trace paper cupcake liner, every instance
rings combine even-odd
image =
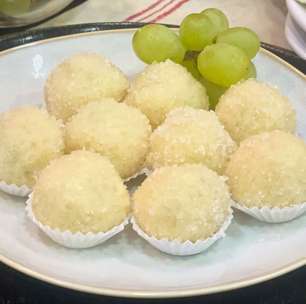
[[[26,211],[29,218],[46,234],[55,242],[65,247],[79,249],[92,247],[102,243],[106,241],[115,235],[124,230],[125,226],[129,223],[129,219],[127,218],[119,225],[114,227],[110,230],[106,232],[93,233],[91,232],[85,234],[80,232],[74,233],[67,231],[61,231],[58,229],[53,229],[46,225],[44,225],[36,219],[33,213],[32,208],[32,195],[30,195],[26,203]]]
[[[144,168],[142,169],[138,172],[131,176],[125,179],[124,178],[124,183],[126,183],[139,176],[143,174],[146,174],[144,175],[148,176],[150,175],[152,171],[151,170],[147,168]]]
[[[194,255],[204,251],[210,247],[213,243],[222,238],[226,236],[225,232],[230,225],[233,218],[232,211],[231,209],[230,214],[220,229],[212,236],[205,240],[199,240],[195,242],[189,241],[181,242],[177,240],[157,239],[146,234],[137,224],[134,218],[132,216],[131,221],[133,230],[141,237],[151,244],[154,247],[165,253],[173,255],[182,256]]]
[[[233,206],[243,212],[248,214],[253,217],[263,222],[272,223],[280,223],[290,221],[300,216],[304,213],[306,212],[306,201],[305,203],[299,204],[293,205],[295,206],[280,208],[275,207],[273,208],[265,207],[261,208],[255,207],[249,208],[241,205],[241,204],[236,203],[235,202]]]
[[[2,181],[0,183],[0,190],[8,194],[21,197],[26,197],[31,193],[31,189],[27,186],[26,185],[18,186],[14,184],[7,184],[6,182]]]

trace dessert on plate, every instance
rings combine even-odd
[[[185,255],[197,253],[207,248],[207,242],[212,238],[216,239],[224,235],[224,231],[228,226],[232,217],[231,212],[231,197],[225,179],[203,165],[195,164],[187,164],[179,166],[169,166],[156,169],[142,184],[133,195],[132,200],[132,209],[134,228],[137,233],[159,249],[168,253]],[[217,233],[218,237],[214,238]]]
[[[131,83],[130,88],[124,102],[130,105],[138,108],[148,117],[153,128],[155,128],[163,122],[168,112],[177,107],[188,106],[201,109],[208,109],[209,106],[208,99],[205,88],[182,66],[170,60],[166,60],[165,62],[149,64]]]
[[[254,79],[250,79],[232,86],[222,95],[216,108],[216,112],[221,122],[225,127],[235,141],[239,142],[250,136],[269,131],[278,130],[294,133],[296,126],[296,115],[294,110],[287,97],[283,96],[279,90],[267,84],[257,81]]]
[[[13,184],[19,187],[24,186],[31,188],[34,186],[37,175],[50,161],[62,155],[64,151],[63,128],[62,123],[51,116],[43,109],[33,106],[21,106],[0,114],[0,180],[8,185]]]
[[[136,174],[142,170],[149,147],[149,137],[151,134],[151,126],[146,116],[138,109],[127,105],[123,103],[119,103],[109,99],[98,102],[90,103],[80,109],[76,115],[72,116],[66,125],[65,134],[66,151],[68,152],[84,148],[102,154],[110,159],[122,178],[128,178]]]
[[[79,150],[52,161],[49,166],[44,169],[39,176],[27,205],[30,217],[41,229],[63,245],[70,247],[82,247],[82,244],[87,241],[87,237],[95,245],[104,239],[105,235],[113,229],[125,222],[128,216],[130,208],[130,201],[128,192],[115,168],[108,159],[96,153]],[[119,232],[124,227],[120,227]]]
[[[152,134],[150,140],[150,150],[147,159],[147,165],[151,168],[156,168],[169,165],[188,163],[197,163],[206,165],[209,168],[216,171],[221,175],[231,155],[236,150],[236,145],[219,121],[215,113],[212,111],[200,110],[186,107],[172,110],[167,116],[163,124],[158,127]]]
[[[48,111],[53,115],[64,121],[76,113],[79,108],[90,102],[108,100],[107,98],[112,98],[119,101],[125,96],[129,83],[125,75],[114,65],[107,59],[100,54],[92,53],[79,53],[68,58],[54,68],[49,75],[45,85],[45,99]]]
[[[228,184],[234,200],[239,208],[253,215],[262,220],[274,222],[289,220],[299,215],[306,210],[306,145],[303,140],[289,133],[277,130],[250,137],[242,142],[237,150],[232,156],[225,173],[228,178]],[[282,218],[273,218],[273,209],[277,212],[277,217],[282,210],[284,214]],[[262,217],[256,215],[262,211]],[[296,214],[296,209],[301,212]],[[289,212],[291,207],[293,214]]]

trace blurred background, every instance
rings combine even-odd
[[[26,28],[13,29],[3,28],[4,26],[21,25],[35,22],[34,27],[45,27],[72,24],[93,22],[126,21],[157,22],[179,24],[184,16],[192,12],[197,12],[209,7],[217,7],[224,11],[229,18],[232,26],[242,25],[252,28],[258,34],[262,41],[288,49],[292,49],[306,60],[306,7],[297,0],[202,0],[89,0],[0,0],[0,18],[1,34],[10,33],[17,30],[25,30]],[[287,17],[288,13],[288,7],[291,17]],[[41,19],[45,21],[37,24]],[[50,15],[54,16],[46,20]],[[305,30],[302,29],[305,22]]]

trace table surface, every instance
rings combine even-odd
[[[161,300],[146,300],[124,299],[105,297],[85,294],[53,286],[28,277],[11,269],[0,263],[0,304],[55,303],[115,303],[175,303],[194,304],[206,302],[214,304],[221,303],[248,303],[277,304],[306,303],[306,266],[281,277],[264,283],[242,289],[219,294],[190,298]],[[58,16],[36,26],[41,27],[71,23],[76,23],[76,17],[70,17],[79,12],[74,11],[84,4],[93,6],[98,5],[96,0],[85,1],[83,0],[78,0],[63,14],[59,14]],[[280,49],[274,49],[269,46],[265,46],[294,65],[302,71],[306,72],[306,63],[297,58],[290,52]],[[264,3],[266,8],[270,5],[276,6],[284,13],[283,0],[252,1],[258,6]],[[280,30],[276,39],[266,39],[266,41],[271,43],[281,41],[280,45],[286,47],[287,43],[283,40]],[[11,30],[0,30],[0,36],[17,31],[16,28]],[[80,15],[79,20],[84,21],[91,13]],[[244,2],[244,8],[251,5],[250,0],[244,0],[239,3]],[[238,8],[239,0],[227,1],[233,3],[233,7]],[[222,4],[226,6],[225,1],[220,0],[216,0],[217,6]],[[112,0],[117,7],[118,0]],[[131,0],[121,1],[125,4]],[[99,0],[100,5],[104,2]],[[273,12],[270,17],[273,19]],[[96,20],[86,20],[89,21],[98,21]],[[29,27],[21,29],[22,31]]]

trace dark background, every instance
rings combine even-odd
[[[53,286],[28,277],[0,263],[0,304],[21,304],[52,303],[67,304],[74,303],[85,304],[89,303],[93,304],[97,303],[128,304],[134,303],[137,304],[163,303],[174,304],[191,304],[206,303],[211,304],[232,303],[251,304],[255,303],[264,304],[306,304],[306,266],[274,280],[238,290],[212,295],[188,298],[174,299],[145,300],[143,299],[128,299],[105,297],[76,292]],[[306,74],[306,62],[299,58],[292,52],[263,43],[263,46],[289,62]],[[0,45],[7,36],[16,32],[16,29],[0,29]],[[81,4],[85,0],[77,0],[66,9],[70,9],[75,6]],[[31,27],[25,27],[17,30],[24,31]]]
[[[227,303],[244,304],[306,304],[306,267],[299,269],[281,277],[267,282],[237,290],[213,295],[194,297],[190,298],[149,300],[139,299],[127,299],[106,297],[86,294],[68,290],[50,285],[31,278],[12,270],[5,266],[0,264],[0,304],[52,304],[56,303],[61,304],[68,304],[72,303],[83,304],[109,303],[110,304],[159,304],[163,303],[168,304],[198,304],[202,303],[213,304],[223,304]]]

